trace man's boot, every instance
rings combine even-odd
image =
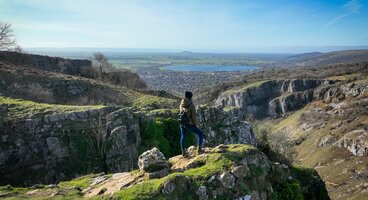
[[[184,148],[180,150],[182,151],[182,157],[187,157],[187,152],[185,148]]]
[[[197,153],[198,155],[203,153],[202,147],[203,146],[199,145],[197,147]]]

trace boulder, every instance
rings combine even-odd
[[[147,172],[151,173],[152,172],[156,172],[162,170],[166,168],[169,168],[169,164],[163,153],[157,149],[155,146],[154,148],[143,153],[139,156],[138,163],[139,168],[141,172]]]

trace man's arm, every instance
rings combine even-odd
[[[179,107],[180,112],[186,111],[186,108],[184,106],[184,99],[182,99]]]

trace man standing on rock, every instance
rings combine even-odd
[[[180,143],[182,152],[182,156],[185,157],[187,154],[185,146],[186,133],[187,131],[188,130],[196,134],[197,134],[198,142],[197,150],[198,154],[202,153],[203,135],[203,134],[202,130],[198,128],[198,124],[195,107],[192,101],[192,96],[193,96],[192,92],[186,90],[185,94],[185,98],[181,101],[180,106],[180,115],[181,121],[180,119],[181,138]]]

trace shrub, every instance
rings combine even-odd
[[[274,200],[303,200],[303,194],[300,185],[297,181],[293,180],[294,181],[286,181],[284,180],[274,185],[273,186],[274,191],[272,194],[271,199]]]
[[[144,81],[136,74],[127,70],[115,70],[104,74],[103,79],[105,81],[116,85],[120,85],[125,86],[129,88],[136,89],[141,89],[146,88],[146,85]]]
[[[139,150],[141,153],[151,148],[156,147],[168,158],[177,155],[181,154],[180,143],[180,139],[181,135],[180,132],[179,123],[174,119],[170,118],[164,119],[159,117],[157,120],[145,122],[141,122],[140,127],[140,131],[142,142],[141,146]],[[196,138],[194,134],[187,133],[186,141],[186,145],[189,146],[195,144],[195,140]]]
[[[299,187],[301,190],[304,197],[304,199],[311,199],[328,200],[330,199],[324,183],[321,179],[317,172],[313,169],[296,166],[292,166],[294,167],[291,167],[291,176],[298,180]]]

